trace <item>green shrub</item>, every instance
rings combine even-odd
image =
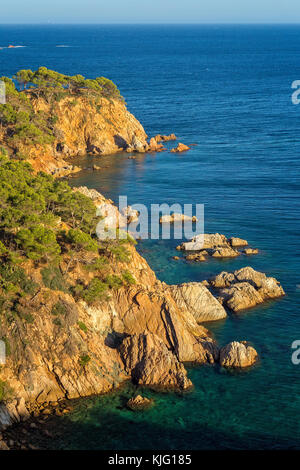
[[[68,291],[68,287],[64,278],[59,268],[54,266],[49,266],[51,267],[46,267],[41,270],[42,277],[44,285],[48,288],[52,290],[56,290],[66,292]]]
[[[7,382],[0,380],[0,403],[10,398],[13,392],[12,388],[11,388]]]
[[[79,363],[81,367],[86,367],[91,360],[90,356],[86,354],[85,355],[81,355],[79,359]]]
[[[113,254],[117,261],[127,263],[129,263],[131,258],[129,251],[127,250],[125,246],[121,245],[117,245],[115,246],[109,247],[109,251]]]
[[[116,275],[109,275],[105,280],[106,284],[112,289],[116,289],[116,290],[122,287],[123,283],[122,279]]]
[[[80,329],[86,333],[88,330],[87,326],[82,321],[78,321],[78,325]]]
[[[108,260],[105,256],[101,256],[97,258],[93,262],[84,266],[84,268],[88,271],[92,272],[101,271],[108,265]]]
[[[132,285],[136,284],[136,280],[131,273],[127,270],[123,272],[122,275],[123,280],[126,285]]]
[[[67,235],[68,240],[75,248],[78,252],[81,248],[82,249],[89,251],[97,252],[98,248],[98,244],[96,240],[93,240],[91,236],[89,234],[85,233],[79,229],[70,229]]]
[[[52,315],[57,316],[66,315],[67,311],[66,307],[63,302],[59,301],[54,305],[53,306],[51,310]]]
[[[107,284],[103,282],[99,279],[98,278],[94,278],[90,283],[87,288],[84,289],[81,294],[81,297],[89,304],[93,303],[97,301],[103,300],[107,298],[107,288],[108,288]]]

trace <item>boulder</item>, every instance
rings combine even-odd
[[[191,282],[178,285],[174,285],[169,287],[172,296],[178,306],[182,309],[191,313],[195,319],[197,323],[209,321],[214,321],[228,317],[227,316],[225,309],[211,293],[203,283],[199,282]]]
[[[277,298],[285,295],[283,288],[275,278],[268,277],[263,273],[256,271],[250,267],[245,267],[232,273],[222,272],[210,281],[210,285],[214,288],[222,290],[219,293],[224,300],[226,306],[235,312],[238,312],[245,309],[253,307],[269,299]]]
[[[155,139],[157,138],[152,137],[150,140],[149,145],[149,151],[156,152],[164,150],[164,148],[162,144],[158,143],[159,142]]]
[[[203,262],[207,260],[206,256],[202,254],[202,252],[200,253],[192,254],[185,256],[185,259],[188,261]]]
[[[215,258],[231,258],[239,256],[240,253],[230,247],[219,247],[217,248],[212,250],[211,256]]]
[[[172,149],[171,150],[172,153],[179,153],[184,152],[190,150],[190,147],[182,143],[179,143],[177,147]]]
[[[275,278],[271,277],[267,277],[266,274],[256,271],[250,267],[246,267],[241,269],[234,272],[235,277],[239,281],[244,281],[248,282],[253,285],[264,299],[281,297],[285,295],[285,292],[280,284]]]
[[[259,250],[257,249],[249,248],[245,248],[242,252],[246,255],[253,255],[258,254]]]
[[[240,238],[235,237],[231,237],[229,240],[229,244],[230,243],[232,247],[241,247],[249,245],[247,244],[249,243],[245,240]]]
[[[175,134],[173,133],[169,135],[157,135],[153,138],[157,143],[162,142],[170,141],[175,140],[177,140],[177,138]]]
[[[224,298],[226,306],[232,311],[237,312],[253,307],[263,302],[263,297],[259,293],[252,285],[247,282],[243,282],[235,284],[231,287],[223,289],[219,294]]]
[[[124,339],[119,349],[120,354],[124,364],[126,372],[131,375],[133,381],[140,385],[144,385],[160,387],[171,389],[179,389],[184,390],[189,388],[193,385],[188,378],[187,373],[182,363],[180,363],[175,355],[168,349],[163,341],[156,335],[145,331],[144,334],[135,334]]]
[[[216,288],[220,288],[229,287],[235,280],[235,275],[232,273],[227,272],[223,271],[212,280],[210,281],[210,285],[211,285]]]
[[[132,139],[131,145],[127,148],[127,151],[135,151],[139,153],[146,153],[144,152],[148,149],[144,147],[146,146],[145,145],[135,134]]]
[[[129,399],[127,403],[127,407],[133,411],[139,411],[147,409],[153,406],[154,403],[153,400],[147,398],[140,395],[137,395],[136,397]]]
[[[225,235],[220,234],[216,233],[217,234],[199,234],[194,237],[188,242],[184,242],[180,245],[180,249],[186,251],[199,251],[203,249],[213,249],[219,247],[229,247],[227,240]]]
[[[244,368],[252,366],[258,359],[258,354],[254,348],[248,343],[244,341],[239,342],[235,341],[230,343],[224,347],[220,351],[220,362],[221,366],[225,367],[240,368]]]
[[[173,223],[181,221],[188,221],[197,222],[198,220],[196,216],[190,216],[183,214],[178,213],[175,213],[171,214],[163,215],[160,219],[160,223]]]
[[[127,223],[137,222],[139,219],[139,215],[140,215],[139,211],[138,211],[134,209],[130,206],[125,207],[127,208],[122,209],[121,214],[125,217],[127,218]]]

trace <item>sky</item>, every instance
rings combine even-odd
[[[300,23],[300,15],[299,0],[51,0],[47,2],[40,0],[16,0],[3,2],[0,9],[0,23],[125,23]]]

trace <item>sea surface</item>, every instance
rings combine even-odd
[[[293,365],[291,343],[300,338],[299,188],[300,106],[291,104],[292,82],[300,78],[300,26],[155,26],[0,26],[0,48],[12,44],[26,47],[0,50],[0,75],[13,75],[18,69],[45,66],[67,74],[82,74],[88,77],[107,76],[116,82],[126,99],[129,108],[142,123],[149,135],[176,133],[182,142],[195,145],[189,153],[175,155],[168,152],[138,156],[131,161],[126,154],[109,157],[83,159],[80,163],[87,168],[95,163],[104,169],[98,171],[84,170],[71,180],[72,184],[93,187],[117,202],[119,195],[127,195],[129,203],[194,203],[205,204],[205,233],[218,232],[247,239],[251,245],[260,249],[259,255],[249,258],[243,256],[231,261],[211,261],[196,264],[172,260],[178,240],[140,242],[138,248],[161,280],[171,283],[203,280],[223,270],[233,270],[249,265],[279,279],[287,293],[285,298],[208,325],[221,346],[232,340],[247,340],[253,342],[261,357],[259,364],[250,370],[240,373],[228,372],[217,367],[208,366],[188,369],[195,388],[190,393],[157,393],[142,389],[144,395],[155,398],[156,406],[149,411],[134,413],[126,409],[125,402],[135,391],[134,386],[126,386],[110,395],[80,400],[68,418],[58,418],[57,428],[63,430],[62,435],[51,441],[52,448],[77,449],[263,449],[300,448],[300,365]]]

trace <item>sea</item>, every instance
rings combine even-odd
[[[150,410],[134,413],[126,408],[126,401],[137,392],[135,385],[126,385],[108,395],[79,399],[70,415],[57,418],[56,428],[60,433],[49,442],[49,447],[57,449],[171,449],[300,449],[300,367],[292,359],[294,341],[300,340],[300,319],[299,204],[300,106],[293,103],[293,82],[300,79],[300,26],[292,25],[104,25],[37,25],[33,26],[9,25],[0,27],[0,75],[12,76],[20,69],[44,66],[68,74],[81,74],[87,77],[106,76],[117,84],[130,110],[142,123],[148,135],[175,133],[182,143],[194,144],[189,152],[180,154],[165,153],[138,155],[132,160],[125,154],[101,157],[85,157],[78,161],[83,170],[69,181],[74,186],[85,185],[116,201],[120,195],[126,195],[130,204],[205,204],[205,233],[220,233],[247,239],[252,246],[259,249],[259,254],[252,257],[241,256],[233,260],[210,260],[202,264],[173,260],[179,240],[141,240],[138,249],[162,281],[173,284],[207,279],[224,270],[232,271],[248,265],[279,280],[287,294],[283,298],[206,325],[221,346],[233,340],[246,340],[253,343],[260,356],[260,362],[251,369],[240,372],[227,371],[217,366],[188,367],[188,373],[195,387],[188,393],[161,393],[142,388],[138,392],[155,399],[155,406]],[[101,165],[102,171],[91,171],[92,164]],[[10,44],[24,47],[7,48]]]

